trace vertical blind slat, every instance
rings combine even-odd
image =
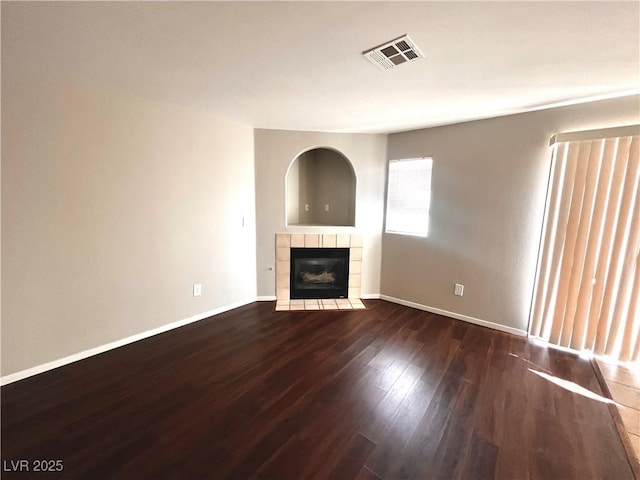
[[[635,362],[639,362],[640,360],[640,338],[636,338],[636,342],[633,355],[632,354],[631,361]]]
[[[567,161],[575,163],[575,172],[574,181],[570,193],[570,203],[565,233],[560,270],[561,274],[558,281],[557,293],[550,339],[551,343],[559,343],[562,329],[567,318],[564,314],[566,310],[568,291],[571,278],[570,274],[572,267],[577,236],[581,208],[587,171],[586,159],[590,151],[590,142],[582,142],[577,144],[570,144],[568,157]]]
[[[622,344],[622,338],[618,337],[625,329],[620,327],[625,324],[625,318],[628,312],[631,301],[631,292],[633,285],[633,279],[635,271],[635,252],[637,243],[640,236],[636,230],[632,229],[631,234],[635,231],[637,232],[634,236],[630,237],[626,250],[620,278],[618,291],[615,300],[613,313],[611,319],[611,325],[604,352],[607,355],[613,355],[617,347]],[[633,219],[636,223],[640,222],[640,206],[636,203],[634,209],[635,213]]]
[[[549,271],[549,285],[542,315],[542,336],[548,338],[551,332],[553,325],[552,319],[555,296],[557,289],[557,283],[559,278],[560,264],[562,257],[562,246],[564,239],[564,232],[557,232],[557,226],[566,224],[569,213],[569,209],[571,202],[571,186],[575,177],[576,169],[576,161],[571,162],[568,156],[569,150],[564,144],[563,146],[562,155],[559,157],[564,165],[562,180],[562,185],[570,185],[561,189],[557,215],[555,221],[556,231],[551,248],[551,265]]]
[[[621,236],[626,237],[626,244],[622,244],[620,256],[623,260],[618,290],[615,300],[611,326],[604,351],[605,355],[612,355],[621,339],[617,337],[622,329],[621,325],[626,319],[622,317],[627,313],[629,304],[631,300],[630,296],[632,285],[638,249],[640,244],[640,198],[638,194],[640,175],[640,153],[638,149],[638,142],[637,137],[632,143],[629,156],[629,164],[627,178],[625,182],[625,201],[629,198],[629,222]]]
[[[601,155],[601,168],[597,188],[586,251],[582,277],[575,314],[577,319],[584,319],[574,323],[574,331],[571,339],[570,348],[581,349],[585,348],[585,342],[588,325],[588,318],[591,296],[593,292],[593,282],[599,251],[602,241],[605,207],[612,176],[615,151],[618,143],[616,139],[607,139],[604,143]]]
[[[564,163],[562,159],[567,144],[561,144],[554,147],[553,152],[549,191],[547,197],[547,216],[543,233],[543,242],[539,257],[540,269],[536,284],[534,306],[532,311],[531,334],[540,337],[543,323],[542,315],[544,310],[544,304],[548,289],[552,248],[554,237],[554,228],[557,221],[559,201],[559,191],[562,184],[564,169]]]
[[[598,329],[598,323],[606,281],[613,237],[611,233],[615,227],[622,183],[624,179],[630,143],[630,139],[619,139],[614,166],[614,172],[605,208],[605,217],[604,232],[601,245],[598,254],[598,258],[595,276],[595,282],[589,312],[587,337],[585,347],[591,350],[593,349]]]
[[[609,271],[604,292],[594,352],[601,354],[605,353],[607,342],[612,324],[615,305],[615,297],[620,285],[620,277],[622,269],[622,261],[624,257],[624,245],[629,230],[632,210],[632,204],[637,189],[638,159],[629,155],[627,159],[627,166],[619,209],[617,225],[613,230],[615,234],[611,258],[609,264]]]
[[[640,251],[635,260],[635,271],[633,285],[630,298],[629,310],[627,316],[628,320],[625,327],[622,342],[621,351],[619,356],[621,361],[628,361],[632,360],[632,355],[634,347],[639,343],[640,325],[640,312],[639,308],[640,304]]]
[[[565,313],[565,320],[560,341],[562,345],[570,345],[575,323],[575,316],[579,291],[583,276],[583,270],[588,236],[591,224],[596,187],[602,150],[602,141],[588,142],[589,148],[584,148],[584,155],[580,155],[579,162],[584,162],[586,173],[584,188],[576,240],[573,257]]]

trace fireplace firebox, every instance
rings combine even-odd
[[[291,248],[290,273],[290,299],[348,298],[349,261],[349,248]]]

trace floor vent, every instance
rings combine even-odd
[[[363,56],[381,70],[389,70],[405,63],[415,61],[424,56],[408,35],[400,37],[374,48],[367,51],[363,52]]]

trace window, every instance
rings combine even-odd
[[[390,161],[389,166],[386,218],[386,232],[427,237],[428,231],[431,184],[432,158],[419,158],[395,160]]]

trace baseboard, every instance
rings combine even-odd
[[[274,301],[276,300],[276,296],[257,296],[256,299],[256,301],[260,302],[261,301]]]
[[[5,385],[51,370],[122,346],[198,321],[255,302],[255,297],[247,300],[241,301],[171,323],[149,330],[106,344],[90,349],[56,360],[20,371],[15,373],[0,377],[0,385]]]
[[[396,298],[381,294],[379,298],[390,302],[433,313],[464,321],[470,323],[490,328],[501,331],[520,336],[527,336],[527,332],[524,330],[514,328],[488,321],[436,308]]]
[[[362,294],[361,297],[361,299],[366,299],[364,300],[371,299],[380,299],[382,295],[378,294]]]

